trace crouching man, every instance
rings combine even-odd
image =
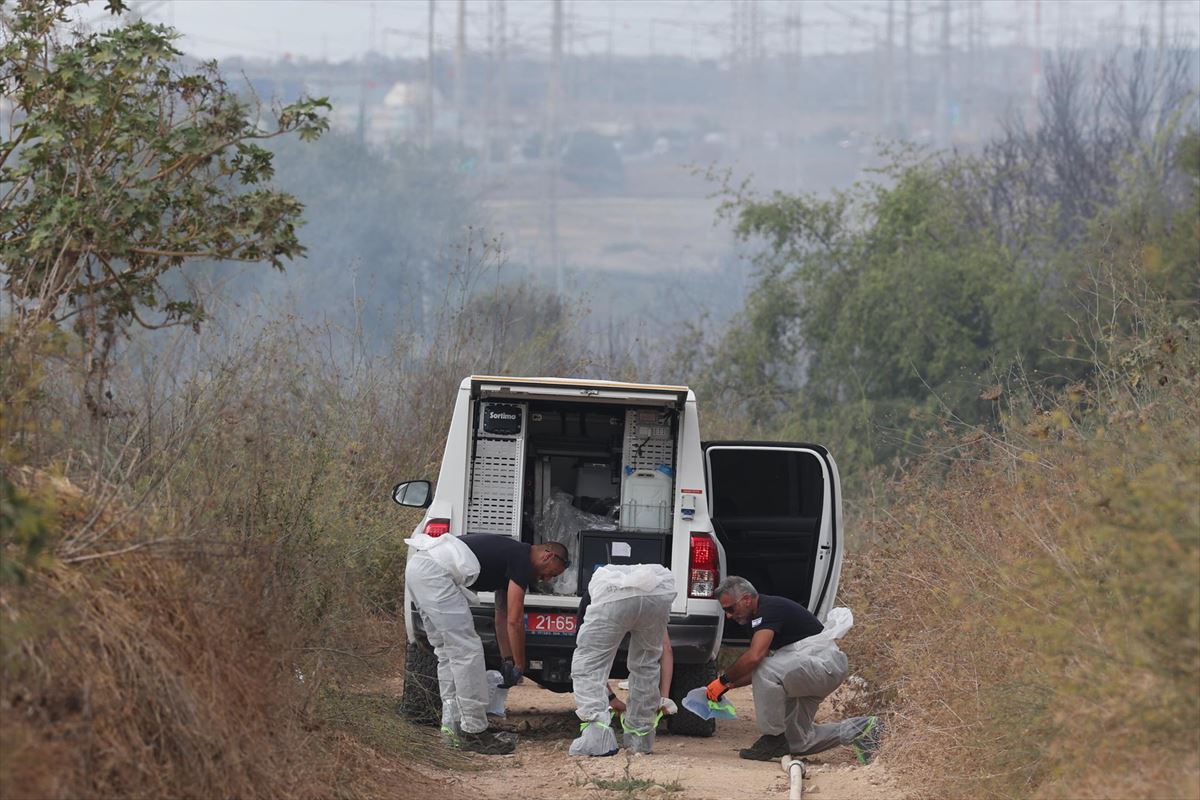
[[[578,632],[571,673],[581,732],[569,748],[569,755],[608,756],[617,753],[618,745],[613,731],[607,682],[619,645],[626,634],[631,635],[627,656],[629,672],[629,698],[626,709],[620,716],[625,747],[632,752],[648,753],[652,750],[658,710],[662,704],[659,688],[660,663],[675,585],[671,570],[656,564],[607,565],[595,570],[580,606],[581,627]]]
[[[470,606],[474,591],[493,591],[507,600],[497,603],[496,618],[504,663],[505,686],[520,682],[524,668],[524,596],[530,582],[552,579],[563,572],[568,562],[563,544],[557,543],[530,545],[502,535],[484,534],[428,536],[420,532],[405,541],[411,547],[405,571],[405,581],[438,660],[437,671],[443,710],[443,736],[451,746],[489,755],[513,753],[515,741],[501,732],[489,731],[486,716],[489,693],[482,642],[475,629]]]
[[[716,593],[726,616],[750,628],[752,633],[749,649],[728,670],[707,686],[708,699],[716,701],[730,688],[752,684],[756,716],[762,736],[748,748],[740,750],[740,758],[765,761],[776,760],[785,755],[812,755],[840,745],[851,745],[860,763],[867,763],[879,745],[883,725],[876,716],[856,717],[832,724],[813,724],[821,700],[831,694],[848,676],[848,660],[831,635],[821,636],[824,625],[805,607],[787,598],[759,594],[749,580],[731,575],[719,583]]]

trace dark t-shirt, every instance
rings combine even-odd
[[[477,591],[506,591],[509,580],[527,591],[532,575],[532,565],[530,561],[531,545],[513,539],[507,536],[495,534],[469,534],[459,537],[468,546],[479,560],[481,569],[477,578],[468,588]]]
[[[803,606],[789,599],[782,597],[760,594],[757,615],[750,620],[750,627],[753,632],[766,629],[773,630],[775,634],[769,646],[772,651],[821,632],[824,627],[815,616]]]
[[[577,610],[577,618],[576,631],[582,626],[587,609],[591,601],[589,587],[585,587],[581,597],[580,603]]]

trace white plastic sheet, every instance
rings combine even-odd
[[[456,584],[462,587],[468,586],[478,577],[481,567],[478,559],[467,545],[452,534],[444,534],[433,538],[422,532],[404,540],[411,548],[425,552],[449,573]]]
[[[486,675],[489,687],[489,700],[486,713],[493,716],[505,718],[508,689],[501,686],[504,680],[502,674],[496,670],[487,670]]]
[[[673,596],[675,592],[675,581],[673,573],[664,566],[656,564],[638,564],[636,565],[603,565],[594,572],[589,584],[589,591],[592,605],[597,606],[627,597],[664,595]]]
[[[604,517],[579,510],[572,505],[573,496],[558,489],[544,501],[541,518],[537,528],[540,542],[560,542],[566,549],[572,566],[561,575],[549,582],[552,594],[576,595],[578,586],[578,561],[580,545],[579,534],[581,530],[616,530],[618,526],[612,521]]]
[[[827,641],[833,641],[842,638],[853,626],[854,622],[853,615],[850,609],[846,607],[837,607],[830,610],[825,621],[824,628],[821,633],[806,638],[804,642]]]

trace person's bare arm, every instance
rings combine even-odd
[[[518,585],[510,581],[508,585],[507,596],[507,609],[506,632],[511,656],[515,664],[523,671],[528,667],[525,658],[524,589]]]
[[[660,697],[665,698],[670,697],[670,689],[673,676],[673,652],[668,634],[664,633],[663,648],[660,663]]]
[[[744,686],[750,684],[755,671],[768,654],[775,631],[767,629],[754,632],[748,650],[724,673],[727,679],[726,686],[730,688]]]
[[[507,658],[512,655],[507,624],[507,595],[502,592],[495,592],[495,628],[497,643],[502,659]]]

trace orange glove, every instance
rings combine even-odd
[[[709,700],[715,702],[719,700],[722,695],[729,689],[724,674],[715,679],[706,686],[706,694]]]

